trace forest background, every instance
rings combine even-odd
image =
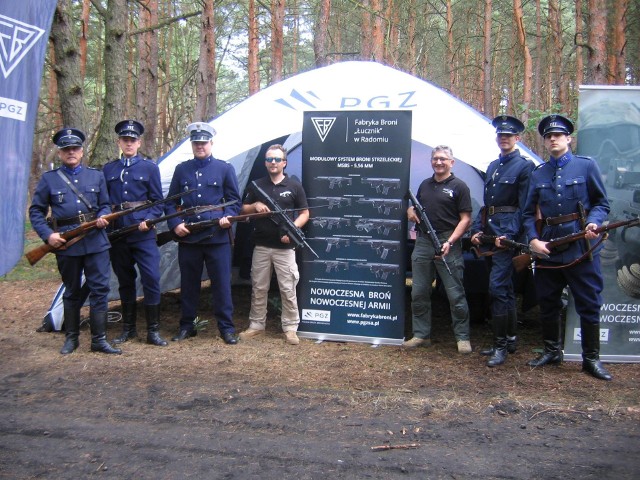
[[[529,126],[524,142],[540,153],[542,148],[535,126],[544,113],[559,112],[576,119],[579,84],[638,85],[640,77],[640,0],[288,0],[59,0],[53,21],[42,86],[33,153],[30,192],[43,171],[50,169],[56,160],[50,136],[62,126],[77,126],[88,134],[87,162],[97,167],[118,156],[113,127],[120,119],[136,118],[146,126],[141,153],[156,159],[186,135],[185,126],[193,121],[210,120],[261,89],[298,73],[340,61],[369,60],[389,65],[437,85],[491,118],[500,113],[516,115]]]

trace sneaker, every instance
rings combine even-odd
[[[458,352],[461,353],[467,354],[472,352],[470,341],[466,340],[458,340],[457,343]]]
[[[300,341],[296,333],[296,331],[287,331],[285,332],[284,332],[286,344],[287,343],[291,345],[298,345]]]
[[[402,346],[405,348],[415,348],[420,346],[424,347],[428,347],[431,346],[431,340],[428,338],[425,339],[417,337],[414,336],[414,337],[407,341],[403,342]]]
[[[239,336],[240,339],[245,340],[264,334],[264,330],[259,330],[250,328],[240,333]]]

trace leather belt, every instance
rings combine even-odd
[[[135,208],[143,205],[149,203],[148,201],[135,201],[133,202],[124,202],[120,204],[114,205],[112,207],[112,212],[116,212],[129,209],[131,208]]]
[[[572,213],[568,214],[554,217],[549,217],[545,218],[544,223],[548,226],[552,226],[576,220],[578,220],[580,217],[579,213]]]
[[[83,213],[76,216],[59,219],[52,217],[50,222],[54,229],[54,230],[60,227],[88,222],[95,220],[97,216],[95,212],[90,212],[88,213]]]
[[[487,214],[490,216],[499,213],[513,213],[517,211],[519,207],[509,206],[490,206],[488,207],[487,208]]]

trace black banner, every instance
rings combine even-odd
[[[7,180],[0,191],[0,243],[3,247],[3,252],[0,256],[0,275],[5,275],[13,268],[23,253],[24,241],[24,225],[33,140],[43,63],[48,41],[50,27],[56,5],[56,0],[27,0],[13,1],[5,0],[0,3],[0,142],[2,146],[1,169]]]
[[[300,336],[319,339],[368,342],[376,344],[399,344],[403,341],[405,301],[407,209],[406,193],[409,186],[411,150],[411,111],[337,111],[333,112],[305,112],[303,125],[302,162],[303,183],[311,209],[311,218],[306,229],[308,241],[321,258],[316,258],[304,251],[298,300],[301,311]]]

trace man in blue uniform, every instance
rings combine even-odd
[[[122,343],[137,336],[136,324],[137,308],[136,280],[137,276],[135,265],[139,268],[144,295],[144,301],[147,326],[147,343],[158,346],[166,346],[167,342],[159,335],[160,297],[160,255],[156,240],[155,230],[147,225],[146,220],[159,218],[163,213],[162,205],[135,212],[119,218],[113,224],[114,230],[138,224],[138,231],[114,241],[110,251],[112,266],[118,280],[122,310],[123,330],[121,335],[112,341],[116,344]],[[115,125],[115,131],[118,136],[117,142],[122,154],[120,158],[105,165],[103,171],[107,184],[109,195],[115,211],[136,207],[147,201],[154,202],[163,199],[159,169],[155,163],[142,157],[138,153],[141,143],[140,137],[144,131],[143,124],[134,120],[124,120]]]
[[[90,312],[91,350],[111,354],[120,354],[121,350],[113,348],[106,340],[108,301],[110,269],[109,260],[109,242],[105,231],[108,221],[100,217],[111,212],[105,179],[100,171],[82,165],[84,133],[76,128],[65,128],[53,135],[53,142],[57,147],[62,166],[44,174],[37,185],[29,211],[32,226],[42,240],[55,249],[57,264],[65,289],[63,297],[65,341],[60,354],[70,354],[79,347],[80,311],[85,297],[82,293],[82,277],[83,271],[89,291]],[[98,228],[90,230],[82,239],[66,242],[60,234],[78,227],[81,223],[95,220]],[[48,210],[51,209],[51,218],[47,219]]]
[[[425,210],[430,221],[442,245],[441,251],[437,251],[429,238],[419,233],[412,255],[413,284],[412,289],[412,312],[413,338],[402,343],[405,348],[412,348],[430,345],[431,321],[432,314],[431,303],[432,285],[437,272],[449,299],[451,318],[458,351],[465,354],[471,353],[469,311],[463,284],[464,261],[460,239],[470,226],[472,209],[470,191],[467,185],[453,174],[451,170],[455,161],[451,148],[440,144],[432,149],[431,162],[434,173],[432,177],[424,180],[420,185],[416,197]],[[407,211],[408,220],[415,223],[420,223],[414,207],[410,207]],[[446,259],[450,272],[445,267],[442,259]]]
[[[299,322],[299,313],[296,294],[296,287],[300,278],[293,245],[288,235],[282,232],[281,228],[274,218],[261,218],[256,220],[253,235],[256,245],[253,254],[251,271],[252,285],[252,295],[249,328],[240,334],[240,339],[245,340],[265,333],[268,295],[273,269],[275,269],[280,291],[282,306],[281,322],[286,342],[292,345],[300,344],[296,333]],[[301,229],[309,219],[309,213],[306,196],[302,184],[284,173],[287,163],[286,150],[280,145],[272,145],[267,149],[265,165],[269,175],[255,182],[282,209],[300,209],[293,223]],[[251,185],[244,199],[241,214],[269,212],[269,208],[256,190]]]
[[[516,145],[525,127],[521,121],[512,116],[500,115],[493,119],[492,124],[496,129],[496,140],[500,150],[499,158],[491,163],[487,170],[484,183],[484,206],[478,214],[472,226],[472,243],[479,246],[482,242],[479,237],[484,234],[517,241],[521,233],[521,216],[526,199],[530,174],[534,167],[532,162],[522,157]],[[494,252],[490,259],[489,293],[491,298],[492,327],[494,336],[494,347],[487,350],[482,350],[480,354],[491,355],[486,365],[493,367],[504,363],[508,353],[514,353],[516,349],[517,314],[515,293],[513,283],[513,251],[502,247],[496,238]]]
[[[537,260],[534,275],[544,342],[544,352],[539,358],[529,361],[528,366],[536,367],[551,364],[559,364],[563,361],[561,326],[562,291],[568,285],[574,298],[576,311],[580,317],[583,362],[582,369],[598,379],[609,380],[613,378],[599,361],[599,318],[602,301],[603,277],[601,271],[599,250],[591,251],[590,241],[598,237],[594,230],[602,224],[609,212],[609,204],[600,171],[596,162],[590,158],[573,155],[570,149],[571,137],[574,127],[570,120],[560,115],[549,115],[539,122],[538,131],[544,138],[545,147],[550,154],[549,160],[535,169],[531,176],[529,191],[523,216],[524,227],[530,241],[530,247],[536,252],[550,255],[549,260]],[[586,232],[586,239],[571,243],[566,249],[559,251],[547,249],[547,241],[582,231]]]
[[[188,126],[194,158],[177,165],[169,188],[168,197],[189,190],[195,191],[181,197],[180,201],[166,202],[166,214],[177,212],[179,206],[185,208],[202,205],[214,205],[234,201],[235,203],[221,210],[205,212],[197,215],[173,218],[168,221],[168,226],[179,238],[178,258],[181,275],[181,305],[182,311],[178,334],[171,339],[175,342],[198,335],[194,325],[199,299],[203,265],[206,266],[211,285],[213,300],[212,304],[220,333],[226,344],[237,344],[237,338],[232,318],[233,310],[231,291],[231,224],[226,217],[238,215],[241,206],[236,175],[233,167],[226,162],[214,158],[211,154],[215,130],[205,122],[196,122]],[[184,223],[214,219],[219,218],[219,227],[211,227],[191,234]]]

